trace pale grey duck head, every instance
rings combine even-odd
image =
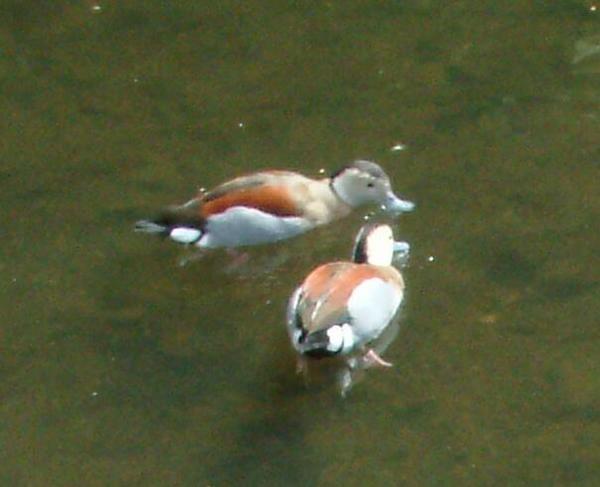
[[[408,212],[413,210],[415,206],[412,202],[402,199],[394,194],[389,178],[383,169],[377,164],[371,161],[363,160],[358,160],[334,173],[331,177],[331,185],[333,190],[343,201],[351,206],[356,207],[371,203],[378,204],[385,210],[393,213]]]

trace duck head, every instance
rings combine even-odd
[[[381,266],[388,266],[392,264],[395,253],[406,253],[409,249],[409,244],[402,241],[395,241],[392,229],[389,225],[378,223],[370,223],[363,226],[358,233],[356,238],[352,256],[352,260],[356,263],[363,263]]]
[[[392,213],[408,212],[414,210],[415,204],[409,201],[400,198],[394,194],[389,178],[380,166],[374,162],[363,160],[358,160],[334,173],[329,180],[333,190],[343,201],[352,207],[356,207],[371,203],[378,204],[385,210]]]

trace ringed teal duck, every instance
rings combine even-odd
[[[359,160],[335,172],[331,177],[315,180],[294,172],[275,170],[259,172],[230,180],[180,206],[168,208],[158,219],[138,221],[135,227],[136,231],[161,235],[183,244],[193,245],[200,248],[235,247],[259,244],[287,239],[347,215],[355,208],[368,204],[379,204],[387,211],[397,213],[411,211],[414,207],[413,203],[403,200],[394,194],[389,178],[380,166],[370,161]]]
[[[402,275],[392,264],[395,252],[408,253],[409,247],[408,243],[394,241],[392,229],[386,224],[371,223],[362,227],[356,238],[352,262],[347,261],[327,263],[313,270],[290,298],[287,313],[287,328],[292,345],[301,357],[320,358],[334,356],[347,356],[349,364],[358,364],[363,368],[374,366],[388,367],[392,365],[380,357],[369,344],[379,337],[393,319],[403,299],[404,283]]]

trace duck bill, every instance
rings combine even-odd
[[[404,254],[409,252],[410,250],[410,246],[408,242],[400,241],[395,241],[393,246],[393,250],[394,254]]]
[[[414,203],[406,200],[402,200],[393,193],[391,192],[387,194],[386,199],[382,205],[383,209],[391,213],[400,213],[413,211],[415,207]]]

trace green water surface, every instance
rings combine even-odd
[[[316,1],[4,0],[0,3],[0,310],[0,486],[262,486],[600,485],[600,16],[592,0],[473,1],[389,0]],[[287,297],[313,266],[348,255],[365,211],[294,240],[251,250],[249,262],[236,269],[223,251],[182,268],[177,266],[180,247],[132,233],[133,222],[166,204],[186,201],[197,189],[258,168],[278,167],[316,175],[359,157],[377,160],[390,175],[398,193],[418,203],[417,211],[394,222],[395,234],[413,245],[399,335],[383,356],[395,364],[391,370],[371,370],[343,401],[333,387],[306,387],[298,375],[283,323]]]

